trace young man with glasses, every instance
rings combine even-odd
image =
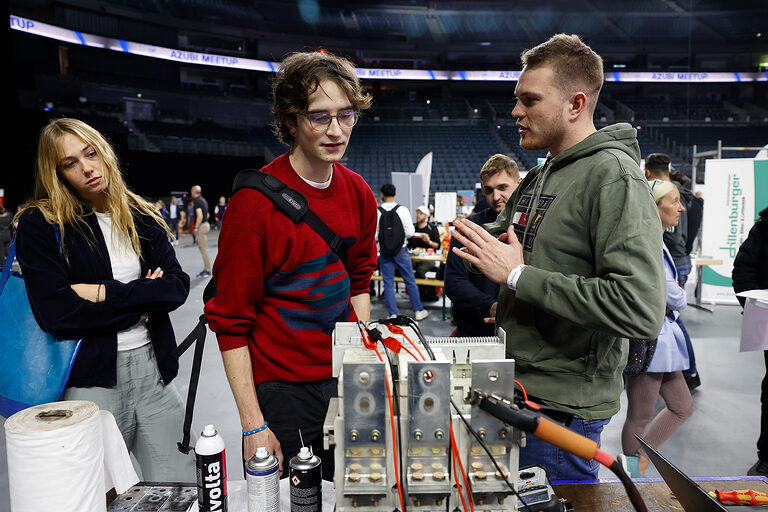
[[[344,241],[347,261],[343,263],[318,234],[304,222],[294,224],[258,191],[243,188],[232,197],[221,227],[218,254],[212,271],[218,294],[206,304],[205,311],[210,327],[217,335],[226,373],[237,405],[243,431],[243,456],[245,461],[262,445],[280,459],[282,475],[287,476],[287,463],[300,449],[299,429],[304,441],[323,461],[323,478],[333,479],[333,453],[322,450],[322,427],[330,398],[337,395],[337,381],[331,378],[331,334],[337,322],[370,320],[369,282],[377,261],[375,238],[377,204],[370,188],[361,177],[338,163],[344,154],[359,113],[370,105],[370,96],[363,91],[352,64],[343,58],[321,53],[295,53],[283,61],[274,80],[272,116],[275,135],[291,150],[261,169],[306,196],[310,208]]]

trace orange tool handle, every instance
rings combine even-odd
[[[597,443],[551,421],[543,417],[539,418],[538,426],[533,433],[538,437],[556,446],[580,457],[586,460],[591,460],[595,457],[598,447]]]

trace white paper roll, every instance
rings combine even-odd
[[[97,512],[106,510],[105,463],[109,466],[107,473],[118,492],[137,482],[138,478],[130,463],[126,449],[112,415],[105,411],[100,411],[95,403],[86,401],[66,401],[40,405],[20,411],[5,421],[11,511],[16,512],[35,512],[44,510]],[[109,456],[105,458],[105,444]]]

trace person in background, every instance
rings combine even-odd
[[[0,268],[4,265],[9,253],[10,247],[12,240],[12,222],[14,217],[13,214],[6,209],[0,203]]]
[[[185,303],[190,287],[189,276],[182,271],[169,240],[170,232],[156,208],[126,187],[113,149],[97,130],[77,119],[63,118],[49,122],[40,133],[37,157],[34,200],[18,214],[16,249],[31,307],[41,328],[63,338],[83,339],[61,400],[89,400],[113,414],[129,451],[137,458],[145,482],[190,482],[195,480],[194,455],[183,455],[176,446],[186,412],[173,382],[180,366],[174,352],[176,344],[169,313]]]
[[[323,449],[323,426],[331,397],[337,396],[338,382],[332,375],[331,335],[337,322],[370,321],[369,281],[376,265],[376,203],[373,193],[362,177],[340,164],[361,111],[370,107],[371,96],[364,90],[350,61],[327,53],[307,52],[289,55],[282,62],[274,78],[272,115],[275,134],[291,150],[261,169],[306,196],[310,208],[334,232],[345,241],[346,261],[342,260],[315,231],[304,222],[294,223],[265,196],[252,188],[241,189],[230,199],[222,225],[213,276],[218,294],[204,306],[211,330],[216,333],[227,377],[235,399],[243,431],[243,456],[246,461],[262,446],[279,459],[283,476],[287,476],[288,461],[298,453],[302,442],[321,458],[323,478],[333,481],[334,468],[333,450]]]
[[[549,150],[546,161],[530,170],[495,221],[482,227],[466,220],[455,222],[454,237],[465,246],[452,251],[501,286],[495,321],[507,334],[507,356],[515,359],[515,377],[527,390],[529,398],[575,415],[568,428],[599,443],[602,430],[619,409],[628,350],[627,338],[649,339],[659,333],[664,317],[664,282],[659,215],[639,166],[640,152],[634,127],[622,122],[596,130],[593,118],[604,76],[602,58],[575,35],[558,34],[522,55],[523,68],[515,89],[516,103],[511,115],[516,118],[523,150]],[[596,479],[599,463],[585,460],[530,435],[520,453],[520,467],[537,464],[544,467],[551,479]]]
[[[664,322],[658,337],[655,351],[646,372],[628,377],[626,384],[628,403],[627,414],[621,436],[623,453],[618,456],[625,461],[631,476],[635,478],[642,477],[650,462],[634,435],[640,435],[652,448],[658,448],[694,413],[694,402],[682,372],[689,367],[688,353],[685,338],[676,319],[687,304],[686,292],[678,282],[678,272],[673,258],[665,244],[662,255],[666,274],[666,306]],[[657,205],[664,232],[677,224],[685,208],[681,201],[679,190],[669,181],[655,179],[649,182],[654,199]],[[654,416],[656,400],[660,394],[667,406]]]
[[[179,228],[180,214],[180,210],[177,198],[175,196],[171,196],[170,203],[168,207],[169,223],[170,230],[173,235],[173,245],[178,245]]]
[[[475,336],[491,336],[495,334],[495,319],[499,290],[499,284],[492,281],[482,273],[469,271],[461,258],[450,251],[447,256],[445,278],[445,293],[452,303],[454,317],[457,327],[454,336],[460,337]],[[507,201],[517,187],[521,180],[516,162],[506,155],[496,154],[487,159],[480,172],[480,179],[485,203],[490,206],[467,219],[479,225],[493,222],[506,205]],[[462,244],[454,238],[450,243],[451,248],[462,248]]]
[[[734,265],[732,274],[734,292],[739,293],[751,290],[761,290],[768,289],[768,208],[764,208],[759,214],[757,221],[751,229],[746,239],[742,244],[734,260]],[[760,434],[757,442],[758,460],[748,471],[747,475],[760,476],[768,476],[768,351],[764,351],[766,374],[762,381],[761,390],[761,415]],[[737,297],[741,305],[745,307],[745,298]]]
[[[193,244],[196,244],[196,237],[195,230],[196,218],[194,205],[193,198],[187,196],[186,207],[186,215],[184,227],[188,233],[192,236]]]
[[[381,203],[379,207],[377,221],[376,236],[379,241],[379,228],[382,213],[381,209],[388,211],[396,209],[395,213],[400,217],[405,237],[400,251],[393,255],[381,254],[379,258],[379,267],[381,272],[384,291],[383,292],[389,318],[395,318],[399,313],[395,293],[395,267],[403,279],[410,302],[414,312],[414,318],[419,321],[425,319],[429,313],[423,307],[418,286],[416,284],[410,256],[407,250],[407,242],[413,235],[415,231],[409,211],[395,202],[396,188],[392,183],[385,183],[380,190]]]
[[[186,208],[182,207],[179,212],[179,216],[178,229],[179,234],[189,233],[188,228],[188,221],[187,223],[188,216]],[[194,234],[193,236],[193,242],[194,240]]]
[[[214,209],[215,227],[216,229],[220,229],[223,216],[226,209],[227,204],[225,196],[220,196],[217,204]]]
[[[419,248],[424,249],[432,249],[437,252],[440,248],[439,233],[437,228],[434,223],[429,222],[430,214],[428,207],[426,205],[422,205],[417,208],[416,217],[416,223],[414,223],[414,235],[407,240],[409,249]],[[423,277],[423,271],[420,275],[417,271],[417,277]]]
[[[167,225],[169,224],[169,220],[168,211],[163,200],[159,199],[154,204],[158,211],[160,215],[166,223]]]
[[[192,187],[190,192],[193,215],[192,219],[194,237],[202,256],[204,268],[196,277],[200,278],[210,277],[211,273],[211,266],[208,248],[207,236],[210,231],[208,202],[201,195],[201,188],[198,184]]]
[[[416,223],[414,223],[414,235],[407,239],[407,243],[408,249],[421,249],[425,251],[431,250],[437,253],[440,249],[440,236],[437,227],[434,223],[429,222],[430,214],[429,208],[425,205],[422,205],[417,208],[416,215]],[[436,262],[432,261],[414,261],[413,264],[415,278],[425,278],[428,271],[433,270],[439,270]],[[435,287],[431,286],[419,285],[419,292],[422,301],[436,301],[438,298]]]
[[[661,153],[654,153],[645,158],[645,173],[647,180],[657,179],[674,184],[678,190],[681,202],[686,210],[681,213],[678,225],[670,227],[663,232],[663,240],[675,263],[678,273],[680,286],[684,289],[691,269],[690,246],[688,240],[689,235],[688,212],[694,204],[694,195],[680,180],[684,177],[677,171],[678,180],[672,180],[671,161],[668,155]],[[690,336],[680,316],[676,319],[686,341],[690,366],[683,373],[688,387],[692,390],[701,385],[700,376],[697,369],[694,351]]]

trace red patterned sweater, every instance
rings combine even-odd
[[[305,182],[293,169],[286,153],[262,169],[303,194],[308,200],[309,206],[347,245],[348,271],[319,235],[303,222],[295,224],[275,208],[272,202],[259,192],[252,189],[242,189],[233,196],[224,214],[213,272],[218,294],[205,305],[205,313],[222,351],[249,346],[255,382],[274,381],[316,381],[331,377],[331,334],[337,321],[357,321],[349,297],[369,292],[370,278],[376,266],[377,254],[375,242],[376,218],[376,201],[368,184],[358,175],[338,163],[334,164],[332,182],[327,189],[316,189]]]

